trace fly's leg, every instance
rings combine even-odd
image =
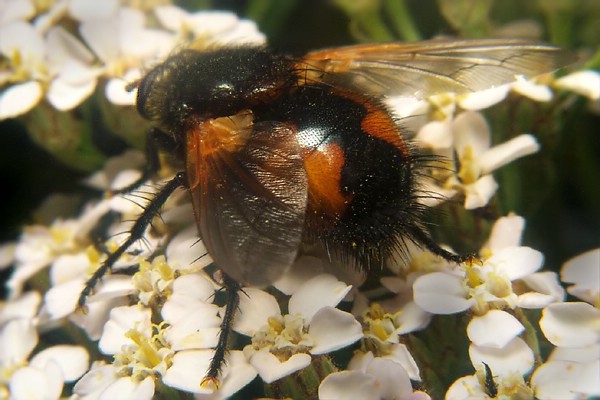
[[[476,264],[480,263],[478,256],[474,254],[460,255],[452,253],[440,247],[422,228],[416,226],[411,229],[411,236],[416,240],[417,244],[420,244],[434,254],[448,261],[454,262],[458,264],[467,263],[472,264]]]
[[[225,357],[229,349],[228,342],[231,334],[233,321],[239,306],[241,288],[238,282],[234,280],[223,272],[223,287],[226,291],[226,304],[225,313],[222,320],[217,345],[215,349],[215,353],[211,361],[207,372],[201,384],[202,387],[211,386],[218,388],[219,382],[219,376],[225,363]]]
[[[161,151],[174,152],[176,148],[176,144],[171,137],[162,131],[155,128],[150,130],[146,138],[145,147],[145,154],[146,162],[141,176],[132,183],[123,188],[117,190],[113,190],[110,194],[120,194],[132,192],[149,179],[155,176],[159,170],[161,166],[159,155]]]
[[[102,278],[112,267],[126,250],[137,241],[142,238],[146,229],[174,191],[180,187],[187,187],[187,182],[186,177],[184,172],[179,172],[174,178],[167,182],[148,204],[133,225],[130,231],[127,240],[117,248],[117,250],[110,254],[104,262],[94,273],[88,280],[78,299],[78,307],[85,311],[85,304],[87,299],[92,293],[95,287]]]

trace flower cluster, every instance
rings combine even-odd
[[[226,309],[221,300],[221,286],[210,257],[198,236],[192,208],[185,190],[174,193],[140,239],[123,254],[86,302],[86,314],[77,305],[86,281],[126,239],[132,224],[163,183],[148,181],[129,194],[118,191],[141,178],[144,158],[140,152],[130,151],[109,160],[102,170],[91,175],[84,183],[108,195],[87,201],[68,214],[72,200],[53,196],[39,212],[41,223],[25,227],[18,241],[0,247],[0,268],[14,267],[7,285],[10,297],[0,304],[0,398],[58,399],[66,394],[75,399],[185,397],[192,394],[199,399],[226,399],[263,383],[266,395],[298,397],[425,400],[444,396],[448,399],[501,398],[577,399],[600,395],[600,249],[591,250],[564,263],[560,274],[543,270],[544,254],[522,243],[525,219],[513,213],[497,219],[478,253],[479,261],[461,265],[453,264],[411,244],[375,284],[359,271],[348,270],[328,259],[302,254],[289,271],[269,288],[242,287],[225,364],[217,386],[202,381],[213,357]],[[0,2],[0,119],[23,115],[45,98],[58,111],[73,109],[94,92],[101,79],[106,81],[104,97],[117,106],[133,104],[134,94],[126,90],[127,83],[138,78],[143,70],[191,38],[204,40],[206,46],[241,42],[264,43],[264,38],[253,23],[222,12],[189,13],[172,5],[152,4],[141,10],[128,1],[57,0],[40,9],[40,2],[17,0]],[[482,110],[513,96],[526,96],[538,102],[550,102],[556,91],[572,91],[596,101],[600,98],[600,74],[592,71],[582,71],[557,79],[546,77],[540,82],[521,81],[469,95],[442,94],[422,101],[389,98],[388,107],[408,124],[414,122],[415,144],[432,153],[438,164],[422,182],[423,201],[430,207],[456,197],[467,211],[486,206],[500,187],[492,172],[541,148],[533,133],[522,134],[497,145]],[[442,382],[447,352],[470,361],[451,381]],[[48,334],[65,336],[70,344],[50,345],[43,338]],[[582,301],[566,302],[567,293]],[[531,318],[539,318],[539,335]]]
[[[193,39],[203,40],[205,46],[242,42],[263,44],[265,39],[252,22],[240,20],[232,13],[216,12],[191,13],[160,1],[146,2],[143,9],[134,7],[134,2],[114,0],[101,1],[79,0],[38,2],[31,0],[3,1],[0,5],[0,56],[3,61],[0,65],[0,120],[21,115],[33,109],[44,97],[56,110],[63,111],[74,109],[93,93],[100,80],[106,80],[105,97],[115,105],[130,105],[134,103],[134,94],[126,89],[127,84],[141,76],[141,72],[162,59],[175,48]],[[76,32],[65,29],[72,21],[77,25]]]

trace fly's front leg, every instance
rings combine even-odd
[[[92,293],[95,287],[102,278],[113,266],[128,248],[137,241],[142,238],[146,229],[174,191],[180,187],[187,187],[187,180],[184,172],[179,172],[174,178],[167,182],[148,204],[130,229],[128,238],[112,253],[108,257],[103,263],[88,280],[78,299],[78,304],[79,308],[85,311],[85,304],[87,299]]]
[[[146,163],[142,172],[142,174],[137,180],[123,188],[117,190],[113,190],[110,194],[122,194],[132,192],[148,180],[156,176],[161,167],[160,156],[160,151],[172,152],[176,152],[177,144],[168,134],[158,129],[154,128],[147,134],[145,145],[145,153]]]

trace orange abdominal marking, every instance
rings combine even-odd
[[[304,163],[309,185],[309,202],[314,207],[315,211],[319,211],[330,216],[338,217],[342,215],[350,200],[350,196],[346,196],[342,193],[341,182],[341,173],[344,163],[344,151],[336,143],[319,146],[318,150],[311,152],[304,157]]]
[[[406,144],[401,135],[395,122],[384,110],[373,107],[368,104],[367,107],[368,113],[362,121],[361,124],[362,129],[369,134],[391,144],[402,152],[403,156],[409,154]]]

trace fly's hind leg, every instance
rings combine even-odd
[[[475,254],[471,254],[461,255],[452,253],[442,248],[421,228],[415,225],[410,231],[411,235],[416,241],[418,243],[434,254],[448,261],[454,262],[458,264],[466,263],[471,264],[480,264],[480,258]]]

